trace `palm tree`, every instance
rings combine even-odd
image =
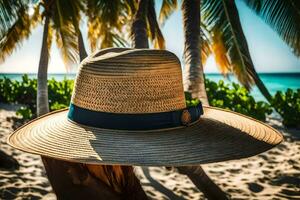
[[[209,27],[212,40],[212,46],[218,47],[213,49],[216,60],[222,72],[233,72],[241,83],[249,90],[255,84],[268,101],[272,102],[272,97],[271,95],[259,77],[256,71],[252,60],[250,54],[247,42],[243,32],[236,5],[234,1],[228,1],[224,0],[220,1],[216,0],[203,0],[203,12],[204,24]],[[299,57],[300,55],[300,26],[298,22],[300,19],[300,3],[294,0],[288,1],[283,1],[277,0],[273,1],[263,0],[244,0],[245,3],[252,9],[276,31],[279,35],[292,49],[295,55]]]
[[[132,35],[133,47],[136,48],[149,48],[148,38],[147,31],[147,24],[146,24],[148,8],[148,4],[149,0],[140,0],[138,6],[138,8],[135,15],[134,20],[132,24]]]
[[[241,84],[250,90],[255,83],[267,100],[271,101],[272,97],[255,70],[253,62],[250,55],[247,42],[241,26],[237,9],[234,1],[219,0],[203,0],[201,8],[202,12],[203,22],[201,25],[202,29],[206,29],[209,39],[210,51],[206,51],[206,54],[201,54],[207,56],[212,53],[214,54],[221,72],[225,75],[230,72],[233,72]],[[271,25],[292,48],[297,56],[299,53],[299,40],[297,36],[299,27],[295,19],[299,18],[299,12],[297,12],[297,5],[299,9],[299,3],[292,1],[276,1],[273,5],[273,1],[251,0],[245,0],[245,1],[249,7],[254,9],[265,21]],[[174,10],[174,6],[178,3],[174,0],[165,2],[169,2],[166,7],[168,12],[164,12],[163,7],[161,11],[161,19],[163,20],[169,16]],[[187,84],[192,86],[191,82],[196,82],[194,78],[198,75],[193,76],[188,73],[187,76]],[[275,10],[278,13],[275,18],[272,18]],[[293,13],[294,17],[290,17],[287,13]],[[286,14],[285,16],[280,15],[280,11]],[[285,23],[285,18],[288,18],[289,23]],[[199,78],[198,82],[201,82],[201,78]],[[193,96],[197,96],[196,91]]]
[[[76,39],[76,32],[72,23],[70,11],[69,9],[61,10],[65,7],[74,4],[80,0],[74,1],[44,0],[35,5],[34,12],[32,16],[29,15],[29,6],[27,5],[20,8],[20,12],[16,14],[16,16],[12,23],[4,30],[5,34],[2,34],[0,46],[1,55],[0,59],[2,61],[16,49],[16,47],[21,45],[23,41],[29,37],[33,29],[39,24],[43,24],[43,34],[38,73],[37,114],[39,116],[48,112],[49,112],[47,78],[49,55],[49,50],[51,46],[53,35],[55,35],[57,45],[61,51],[63,57],[66,64],[72,62],[76,62],[78,55],[78,49]],[[30,0],[26,2],[33,4]]]

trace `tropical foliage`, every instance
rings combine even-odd
[[[37,84],[37,79],[29,79],[27,75],[23,75],[21,81],[13,80],[6,78],[0,79],[0,102],[7,103],[21,104],[22,106],[18,111],[18,113],[25,118],[32,118],[36,117],[36,106]],[[69,80],[65,79],[62,81],[57,81],[53,79],[49,80],[48,79],[49,102],[49,107],[51,111],[67,107],[69,106],[71,96],[73,87],[73,80]]]
[[[207,95],[208,95],[209,104],[212,106],[230,110],[252,117],[262,121],[266,121],[266,116],[272,113],[272,109],[268,103],[261,101],[257,101],[250,95],[248,90],[244,87],[236,83],[226,84],[221,80],[217,83],[206,78],[205,82]],[[191,94],[189,92],[185,92],[186,102],[187,107],[196,106],[200,103],[199,99],[192,98]]]
[[[124,29],[128,32],[130,22],[134,14],[136,5],[133,0],[125,1],[127,0],[115,1],[91,0],[86,1],[86,6],[85,13],[87,17],[88,25],[88,36],[90,44],[92,51],[100,48],[104,48],[114,46],[127,46],[128,44],[124,38],[124,34],[122,33]]]
[[[267,89],[257,74],[249,52],[248,46],[240,21],[238,11],[236,5],[236,1],[218,0],[203,0],[200,7],[202,16],[201,29],[201,36],[202,63],[205,63],[206,59],[209,55],[213,54],[220,70],[226,77],[226,73],[234,73],[240,83],[249,89],[255,84],[270,103],[271,101],[271,96]],[[255,12],[268,24],[275,30],[278,34],[293,50],[296,56],[300,56],[300,27],[299,23],[300,17],[300,3],[296,0],[285,1],[279,0],[269,1],[271,0],[243,0],[246,4],[250,8]],[[162,24],[173,13],[177,5],[177,0],[164,0],[160,13],[160,19]]]
[[[255,12],[268,24],[275,30],[282,39],[284,41],[291,47],[295,55],[299,57],[300,55],[300,22],[299,24],[300,18],[300,0],[287,0],[289,1],[283,0],[244,0],[245,3]]]
[[[24,9],[28,3],[29,2],[25,0],[21,1],[20,0],[8,1],[10,0],[5,1],[1,0],[0,3],[0,25],[1,23],[0,36],[2,39],[3,35],[5,35],[7,30],[14,24],[18,17],[22,15]]]
[[[287,91],[285,92],[278,91],[275,95],[272,101],[272,104],[276,111],[280,113],[280,114],[283,118],[283,124],[287,127],[295,127],[299,128],[300,126],[300,89],[295,90],[287,89]]]
[[[19,13],[14,17],[11,16],[11,22],[6,29],[1,29],[3,33],[0,41],[1,61],[3,62],[8,55],[9,55],[29,37],[33,29],[39,24],[45,23],[44,22],[45,15],[50,17],[48,32],[48,40],[47,38],[48,50],[51,46],[52,40],[55,39],[65,62],[71,61],[75,63],[78,59],[77,35],[73,24],[75,18],[78,18],[79,12],[82,6],[82,1],[78,0],[72,1],[54,1],[44,0],[37,4],[34,4],[35,1],[26,0],[28,1],[16,0],[21,4],[19,9]],[[6,10],[16,9],[11,2],[7,4],[11,6],[2,9]],[[28,14],[30,9],[34,10],[32,15]],[[66,7],[71,9],[62,9]],[[22,2],[26,2],[28,4],[22,3]],[[68,6],[72,4],[72,7]]]
[[[265,121],[266,119],[266,115],[272,114],[272,109],[268,103],[261,101],[256,101],[253,96],[251,96],[249,92],[246,88],[235,83],[231,83],[231,85],[225,83],[221,80],[217,83],[206,79],[206,91],[208,96],[209,102],[211,106],[218,107],[231,110],[260,120]]]
[[[215,56],[215,59],[222,73],[226,74],[229,72],[233,72],[241,84],[242,84],[248,89],[250,89],[252,85],[256,84],[267,100],[271,101],[271,96],[259,77],[255,70],[255,68],[251,58],[245,35],[244,35],[235,1],[217,0],[204,0],[202,7],[202,15],[203,23],[210,34],[212,50]]]

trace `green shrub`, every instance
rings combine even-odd
[[[57,81],[54,79],[52,79],[48,81],[48,95],[49,101],[50,111],[56,110],[68,107],[69,105],[72,93],[74,81],[65,79],[62,81]]]
[[[20,116],[24,119],[31,119],[33,118],[33,114],[30,108],[26,107],[27,106],[23,107],[23,105],[21,108],[17,110],[16,114],[19,116]]]
[[[287,127],[300,127],[300,89],[298,89],[294,91],[291,89],[287,89],[286,93],[279,91],[277,92],[273,98],[272,103],[272,105],[278,113],[282,116],[283,120],[283,124]]]
[[[234,111],[245,115],[250,116],[259,120],[265,121],[267,114],[271,114],[272,112],[270,105],[265,102],[261,101],[256,102],[254,98],[250,94],[248,90],[244,87],[240,86],[239,84],[233,83],[230,85],[225,83],[221,79],[218,83],[205,79],[206,90],[210,106],[218,107]]]
[[[197,106],[200,102],[200,100],[198,99],[193,99],[191,93],[187,92],[185,92],[186,106],[189,107],[193,107]]]
[[[21,116],[25,119],[31,119],[36,117],[36,105],[37,83],[37,79],[29,79],[27,75],[23,75],[21,81],[13,80],[9,80],[11,79],[5,77],[0,80],[0,102],[7,103],[15,103],[24,105],[16,113]],[[73,80],[69,80],[65,79],[62,81],[57,81],[54,79],[50,79],[52,80],[48,80],[48,87],[49,107],[51,111],[63,108],[68,107],[71,98],[73,86]]]

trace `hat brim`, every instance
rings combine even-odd
[[[112,130],[89,127],[70,121],[67,117],[68,110],[67,109],[51,113],[34,120],[18,129],[8,137],[8,143],[18,149],[31,153],[68,161],[93,164],[155,166],[176,166],[195,165],[243,158],[252,156],[268,150],[281,142],[283,138],[279,132],[271,127],[251,118],[234,112],[212,107],[204,107],[204,114],[199,121],[190,126],[171,129],[156,130],[150,131],[136,131]]]

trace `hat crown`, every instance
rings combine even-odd
[[[86,58],[80,65],[76,78],[71,102],[75,105],[89,110],[112,113],[150,113],[165,112],[182,109],[186,107],[182,80],[182,72],[179,59],[174,54],[168,51],[164,50],[136,49],[116,48],[112,48],[99,51]]]

